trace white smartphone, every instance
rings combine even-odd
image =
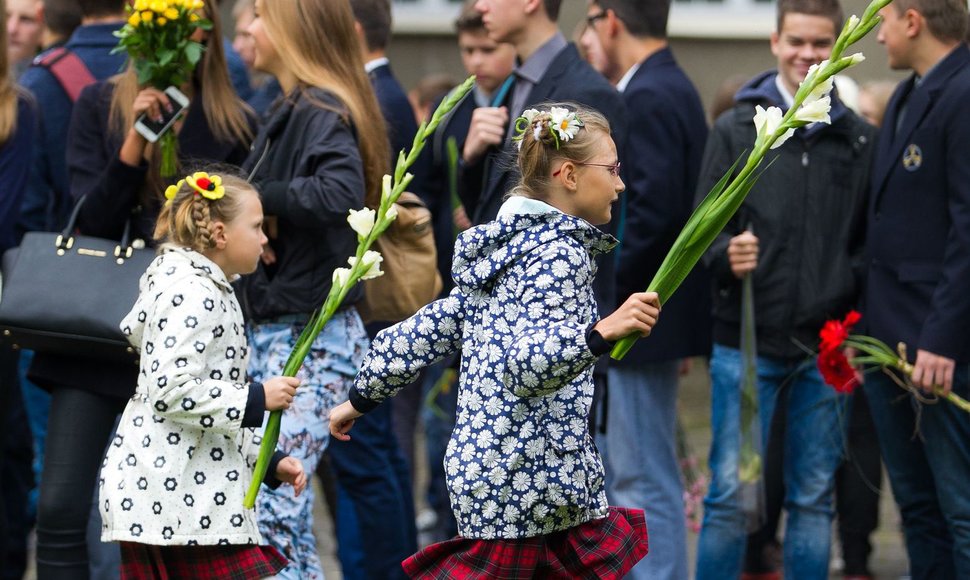
[[[145,137],[151,143],[155,143],[161,135],[171,128],[189,102],[188,97],[174,86],[170,86],[163,91],[168,97],[172,106],[172,111],[168,111],[162,108],[162,120],[158,122],[152,119],[148,118],[146,114],[142,114],[136,119],[134,127],[138,133]]]

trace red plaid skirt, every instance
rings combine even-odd
[[[426,579],[492,579],[509,580],[526,578],[567,579],[585,578],[606,579],[621,578],[648,553],[648,540],[643,510],[610,507],[607,517],[590,521],[578,526],[543,536],[511,540],[483,540],[458,537],[429,546],[404,561],[401,566],[411,578]]]
[[[274,576],[284,568],[289,561],[272,546],[232,545],[177,546],[159,546],[128,542],[121,542],[121,580],[253,580]]]

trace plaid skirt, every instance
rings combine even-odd
[[[610,507],[608,515],[565,530],[542,536],[510,540],[483,540],[458,537],[426,547],[403,562],[402,566],[409,577],[419,579],[495,579],[508,580],[528,578],[565,579],[585,578],[592,579],[614,579],[622,577],[648,553],[648,540],[644,511],[636,509]]]
[[[286,558],[271,546],[236,545],[173,546],[160,546],[129,542],[121,542],[121,580],[254,580],[274,576],[288,564]]]

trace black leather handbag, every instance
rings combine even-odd
[[[117,241],[74,234],[76,223],[84,198],[77,202],[63,233],[30,232],[25,235],[20,246],[6,251],[2,261],[2,287],[0,291],[0,340],[17,348],[96,359],[137,361],[138,356],[118,326],[137,300],[140,278],[154,258],[156,252],[130,240],[131,220],[126,224],[121,241]]]

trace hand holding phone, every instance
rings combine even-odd
[[[135,101],[134,108],[137,117],[134,126],[135,130],[150,143],[155,143],[159,137],[171,128],[189,102],[188,97],[174,86],[170,86],[163,92],[153,88],[142,89]]]

